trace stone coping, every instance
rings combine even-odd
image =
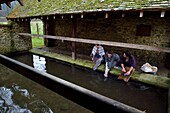
[[[132,80],[137,81],[148,84],[163,88],[168,89],[170,88],[170,78],[166,77],[159,76],[150,74],[140,73],[136,71],[135,71],[131,78]],[[94,64],[94,63],[88,60],[80,59],[73,60],[70,56],[68,56],[60,54],[50,52],[39,49],[31,49],[30,52],[33,53],[44,56],[55,59],[69,63],[80,66],[85,67],[91,69],[93,68]],[[121,71],[121,70],[115,68],[111,70],[110,73],[116,76],[120,75]],[[103,63],[100,67],[99,65],[98,71],[104,72],[105,68],[105,67]]]

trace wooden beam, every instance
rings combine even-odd
[[[10,1],[7,1],[6,4],[10,9],[11,7],[11,5]]]
[[[23,1],[21,0],[17,0],[20,4],[21,5],[23,6]]]
[[[138,49],[143,50],[156,51],[161,52],[170,53],[170,48],[166,48],[160,47],[152,46],[137,44],[126,43],[118,42],[107,41],[95,40],[85,39],[77,38],[67,37],[57,36],[43,35],[39,35],[40,37],[53,39],[65,41],[77,42],[81,43],[96,44],[96,43],[99,44],[109,46],[121,47],[125,48]],[[33,37],[38,36],[37,34],[21,33],[19,33],[19,35],[24,36],[28,36]]]

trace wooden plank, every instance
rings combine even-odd
[[[39,37],[54,39],[58,40],[67,41],[76,42],[83,43],[94,44],[98,44],[110,46],[120,47],[127,48],[138,49],[143,50],[156,51],[161,52],[170,53],[170,48],[164,48],[160,47],[152,46],[137,44],[126,43],[118,42],[105,41],[97,40],[85,39],[77,38],[67,37],[57,36],[43,35],[39,35]],[[37,34],[21,33],[19,33],[19,35],[26,36],[32,36],[30,37],[34,36],[32,37],[38,36]]]
[[[7,1],[6,4],[10,9],[11,7],[11,2],[9,1]]]
[[[23,1],[21,0],[17,0],[22,7],[23,5]]]

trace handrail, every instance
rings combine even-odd
[[[170,53],[170,48],[166,48],[160,47],[152,46],[137,44],[126,43],[118,42],[107,41],[97,40],[88,39],[76,38],[69,37],[57,36],[45,35],[41,35],[26,33],[19,33],[19,35],[24,36],[28,36],[33,37],[37,36],[45,38],[60,40],[65,41],[77,42],[82,43],[95,44],[99,44],[109,46],[121,47],[126,48],[138,49],[143,50],[156,51],[161,52]]]

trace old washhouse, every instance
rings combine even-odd
[[[45,42],[47,47],[52,47],[59,51],[68,51],[72,54],[68,54],[73,58],[78,65],[76,58],[82,58],[81,55],[88,56],[91,50],[92,44],[99,43],[105,46],[105,48],[113,49],[115,52],[120,53],[126,49],[130,49],[137,59],[140,65],[147,61],[154,65],[160,66],[164,66],[169,69],[169,54],[170,50],[169,47],[170,43],[169,36],[169,22],[170,18],[169,13],[169,1],[163,1],[159,2],[151,1],[122,2],[102,0],[90,1],[86,1],[78,0],[73,3],[66,0],[62,2],[56,1],[50,1],[42,0],[41,2],[29,0],[29,4],[27,0],[20,3],[25,5],[16,7],[12,13],[7,17],[11,24],[6,26],[1,26],[2,31],[3,39],[1,39],[1,48],[0,46],[1,53],[15,52],[20,51],[31,50],[31,42],[30,36],[36,36],[36,34],[30,34],[30,23],[31,19],[36,18],[41,19],[44,23],[45,35],[39,35],[47,40]],[[161,79],[151,76],[143,74],[143,75],[136,74],[132,79],[145,82],[145,83],[156,84],[162,87],[169,88],[169,78],[165,77],[160,77]],[[40,52],[32,50],[37,53]]]

